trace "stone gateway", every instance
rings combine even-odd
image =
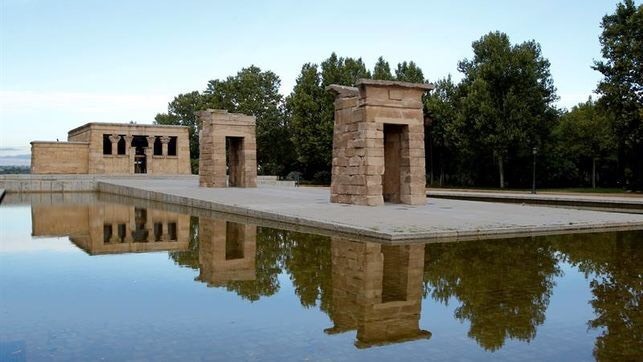
[[[371,80],[363,79],[357,82],[357,87],[349,87],[338,85],[331,85],[326,88],[335,94],[335,117],[333,141],[331,192],[331,202],[372,206],[381,205],[386,202],[420,205],[426,203],[425,176],[424,122],[422,95],[434,87],[430,84],[422,84],[393,81]]]
[[[242,114],[229,113],[225,110],[208,110],[196,112],[201,126],[201,131],[199,137],[200,156],[199,161],[199,186],[204,187],[256,187],[257,171],[255,126],[256,122],[255,117]]]

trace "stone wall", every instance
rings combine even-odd
[[[55,142],[35,141],[31,143],[31,173],[36,174],[56,174],[60,173],[69,174],[84,174],[88,173],[88,166],[89,144],[85,142]]]
[[[215,110],[209,109],[196,113],[201,124],[200,143],[199,176],[199,185],[203,187],[224,187],[228,186],[243,187],[256,187],[257,181],[257,170],[255,124],[255,117],[241,114],[228,113],[224,110]],[[229,168],[225,159],[228,158]],[[228,179],[227,173],[231,173]]]
[[[97,174],[135,174],[135,169],[134,165],[136,148],[131,145],[135,136],[144,138],[146,145],[144,152],[147,164],[146,174],[159,175],[182,174],[190,174],[189,131],[187,127],[179,126],[132,124],[102,123],[90,123],[69,131],[68,136],[68,141],[78,141],[89,142],[89,159],[88,173]],[[167,151],[170,137],[176,137],[177,142],[176,149],[176,155],[169,155]],[[104,154],[103,145],[104,135],[108,135],[112,145],[112,154]],[[162,142],[162,155],[154,155],[153,144],[157,136]],[[118,143],[122,137],[126,144],[123,153],[118,153]]]
[[[382,204],[386,201],[417,205],[426,203],[425,178],[424,121],[421,98],[424,92],[433,88],[428,84],[417,84],[393,81],[359,80],[357,88],[334,85],[327,87],[336,95],[335,106],[335,121],[333,137],[333,148],[331,194],[331,202],[374,206]]]

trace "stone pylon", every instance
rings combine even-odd
[[[374,206],[389,202],[417,205],[426,203],[425,182],[424,116],[423,112],[422,95],[434,87],[430,84],[421,84],[393,81],[371,80],[363,79],[357,82],[357,87],[349,87],[338,85],[331,85],[326,88],[335,94],[335,121],[334,126],[331,191],[331,202]]]

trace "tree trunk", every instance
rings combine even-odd
[[[593,158],[592,165],[592,188],[595,189],[596,187],[596,158]]]
[[[500,184],[500,188],[503,189],[504,189],[504,173],[503,162],[503,158],[500,154],[498,157],[498,165]]]

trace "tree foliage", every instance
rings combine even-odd
[[[460,86],[462,91],[458,129],[462,145],[473,148],[475,154],[491,154],[498,166],[500,188],[504,187],[505,165],[509,156],[529,152],[529,148],[539,146],[547,135],[556,117],[553,103],[556,98],[554,85],[549,70],[550,62],[542,56],[540,45],[533,41],[512,45],[507,35],[499,32],[493,32],[472,43],[474,58],[460,61],[457,68],[465,76]]]
[[[199,142],[198,138],[200,129],[195,112],[206,108],[205,100],[200,92],[194,90],[193,92],[177,95],[168,105],[168,112],[155,115],[155,123],[163,125],[179,125],[189,127],[190,147],[190,157],[194,159],[199,157]]]
[[[230,112],[252,115],[256,116],[257,161],[261,173],[283,175],[293,160],[291,153],[290,129],[283,107],[283,98],[279,92],[280,80],[276,74],[270,71],[263,71],[255,66],[241,69],[235,76],[230,76],[224,80],[212,80],[208,82],[207,88],[203,94],[207,108],[224,109]]]
[[[190,127],[190,142],[191,158],[199,158],[198,134],[200,127],[197,121],[196,112],[209,108],[226,110],[230,112],[252,115],[256,116],[257,158],[260,173],[281,175],[285,173],[294,160],[292,156],[288,120],[285,115],[283,107],[283,98],[279,92],[280,80],[276,74],[270,71],[263,71],[255,66],[241,69],[235,76],[230,76],[223,80],[218,79],[209,81],[204,92],[195,91],[175,97],[173,101],[168,104],[168,112],[164,114],[157,114],[154,121],[158,124],[169,124],[182,125]]]
[[[553,131],[554,138],[557,146],[557,156],[572,163],[574,170],[567,170],[570,175],[587,175],[574,181],[579,184],[583,179],[595,181],[597,164],[615,159],[616,139],[613,134],[611,121],[605,112],[590,98],[587,102],[579,104],[563,114]],[[615,169],[605,168],[613,173]],[[594,187],[596,182],[591,182]]]
[[[394,79],[391,71],[389,63],[381,56],[380,56],[377,61],[374,67],[373,74],[373,79],[382,80],[392,80]]]
[[[636,6],[632,0],[626,0],[617,5],[615,13],[603,16],[601,25],[603,29],[600,40],[604,60],[594,62],[594,69],[602,73],[605,78],[599,83],[597,92],[602,95],[599,102],[613,117],[614,121],[613,126],[618,142],[618,154],[623,181],[634,189],[643,190],[643,47],[643,5]]]

